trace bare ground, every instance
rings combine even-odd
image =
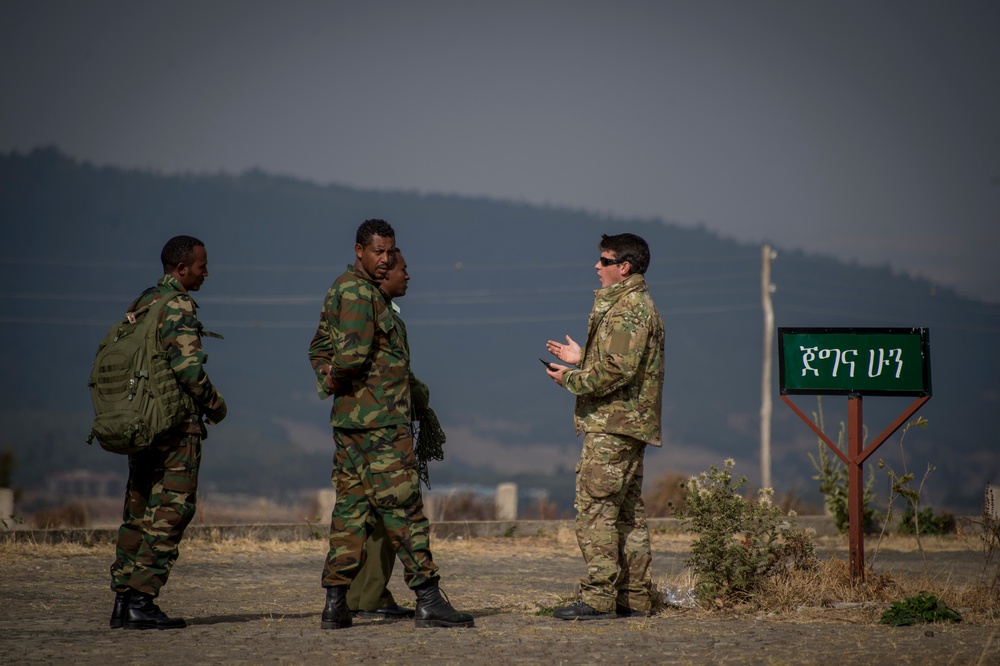
[[[325,631],[318,628],[324,593],[318,584],[326,545],[322,540],[285,543],[248,540],[189,540],[159,601],[167,613],[188,619],[188,629],[175,631],[126,631],[107,628],[112,596],[106,584],[114,546],[4,544],[0,546],[0,663],[272,664],[292,663],[575,664],[825,664],[835,662],[849,664],[1000,664],[1000,620],[979,614],[961,623],[892,628],[877,623],[888,604],[803,605],[777,613],[729,612],[667,607],[652,617],[593,622],[563,622],[544,613],[570,598],[584,567],[572,536],[563,533],[545,538],[438,539],[432,545],[442,572],[442,586],[456,607],[473,613],[477,625],[471,629],[418,629],[410,622],[359,620],[349,629]],[[982,556],[960,545],[943,545],[926,552],[881,549],[874,555],[875,569],[903,579],[909,575],[957,589],[974,583],[982,571]],[[654,566],[657,583],[684,584],[685,541],[659,535],[654,540]],[[398,571],[390,585],[400,603],[413,604]],[[844,544],[836,539],[823,546],[846,559]]]

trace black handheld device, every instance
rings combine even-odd
[[[555,368],[548,362],[543,359],[539,358],[540,362],[548,369],[550,370],[554,370],[557,368]]]

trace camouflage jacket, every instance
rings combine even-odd
[[[129,313],[179,291],[181,295],[173,299],[162,309],[158,326],[162,345],[169,355],[170,366],[178,383],[190,398],[192,405],[192,414],[183,430],[189,433],[207,435],[200,415],[205,414],[214,422],[221,421],[226,416],[227,407],[224,399],[211,382],[203,367],[207,360],[207,355],[203,352],[201,340],[203,328],[197,317],[196,311],[197,305],[185,288],[170,274],[163,276],[155,286],[144,291],[128,308]]]
[[[308,355],[316,376],[318,393],[324,398],[330,395],[326,388],[323,371],[327,367],[341,387],[334,399],[331,411],[331,424],[335,427],[350,429],[369,429],[408,423],[412,416],[409,359],[405,330],[376,283],[372,278],[348,266],[347,271],[335,280],[328,291],[320,317],[319,325],[309,348]]]
[[[575,409],[575,425],[577,433],[598,432],[630,436],[654,446],[661,446],[662,389],[664,377],[664,324],[650,296],[643,275],[631,275],[623,282],[595,291],[595,303],[590,316],[587,339],[578,368],[563,374],[564,386],[577,397]]]

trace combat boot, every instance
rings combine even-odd
[[[321,629],[330,629],[346,628],[352,626],[351,614],[347,602],[348,585],[327,587],[325,606],[321,618]]]
[[[599,620],[612,619],[616,618],[616,612],[612,610],[606,612],[597,610],[581,600],[579,600],[566,607],[558,608],[553,611],[553,617],[564,620]]]
[[[373,611],[363,610],[351,611],[353,617],[364,619],[393,620],[412,619],[415,614],[414,610],[402,607],[393,601]]]
[[[416,594],[415,626],[423,628],[434,627],[474,627],[473,615],[455,610],[440,591],[438,579],[434,578],[413,589]]]
[[[129,602],[133,591],[130,589],[124,592],[120,592],[116,591],[110,621],[110,628],[122,628],[126,619]]]
[[[128,630],[137,630],[154,629],[161,630],[186,628],[186,621],[181,618],[170,618],[155,604],[153,596],[135,591],[133,591],[128,604],[128,608],[123,627]]]

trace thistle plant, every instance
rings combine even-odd
[[[691,547],[691,557],[685,561],[697,575],[695,591],[699,601],[721,603],[744,600],[753,596],[770,576],[783,572],[790,566],[805,568],[813,565],[815,561],[811,540],[801,531],[792,528],[782,511],[772,503],[773,488],[760,489],[756,500],[746,500],[740,493],[746,486],[746,477],[734,478],[732,472],[735,462],[727,458],[722,469],[713,467],[688,481],[686,492],[687,510],[680,515],[690,531],[698,535]]]

